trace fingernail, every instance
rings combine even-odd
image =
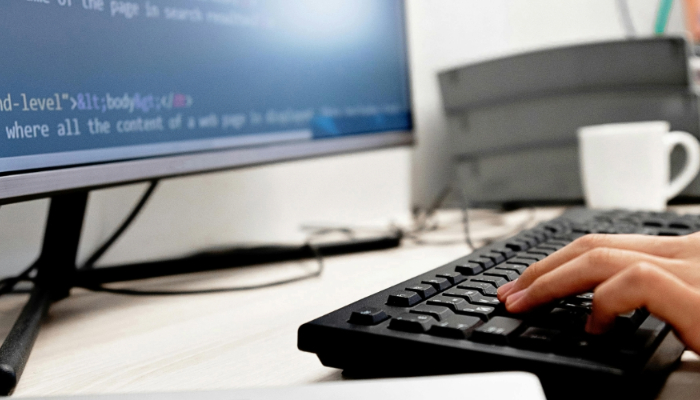
[[[507,283],[499,288],[497,292],[498,296],[502,301],[506,300],[509,293],[511,293],[514,287],[516,281],[512,281],[512,282]]]
[[[528,289],[525,289],[518,291],[508,296],[506,303],[506,307],[510,310],[509,311],[517,305],[527,293]]]

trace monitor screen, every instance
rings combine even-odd
[[[411,142],[409,131],[412,130],[404,10],[402,0],[4,0],[0,2],[0,188],[9,188],[8,175],[14,178],[49,172],[60,175],[44,175],[43,184],[26,185],[13,196],[67,189],[83,185],[99,185]],[[47,176],[80,176],[84,170],[83,179],[46,180]],[[124,168],[96,169],[90,167],[123,164]]]

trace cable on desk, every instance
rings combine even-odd
[[[256,290],[284,285],[311,279],[321,276],[325,268],[324,258],[317,246],[311,243],[311,237],[304,245],[313,253],[318,264],[318,268],[313,272],[297,277],[255,285],[194,290],[175,291],[161,290],[142,290],[126,288],[124,289],[118,289],[108,288],[101,285],[85,285],[79,286],[85,289],[96,292],[102,292],[114,294],[141,296],[166,296],[195,295],[212,294],[230,292]]]
[[[318,247],[312,243],[313,238],[335,232],[342,233],[351,239],[355,238],[356,228],[345,226],[334,227],[320,226],[303,226],[302,230],[311,231],[305,245],[314,255],[318,263],[318,267],[316,271],[298,277],[256,285],[183,291],[123,289],[109,288],[102,285],[81,285],[82,288],[93,291],[117,294],[143,296],[159,296],[192,295],[254,290],[289,284],[321,276],[324,270],[324,259]],[[430,220],[451,193],[455,193],[461,204],[462,217],[461,222],[464,232],[465,242],[471,249],[475,249],[470,232],[469,205],[464,195],[452,187],[447,187],[440,192],[436,199],[427,210],[420,215],[414,212],[416,220],[415,225],[412,229],[402,229],[392,224],[391,230],[397,232],[419,244],[430,245],[451,245],[463,241],[426,241],[420,237],[423,233],[437,231],[441,227],[436,223],[431,224]],[[83,268],[92,268],[94,264],[117,240],[134,220],[152,195],[158,184],[157,180],[151,182],[148,188],[134,208],[120,226],[104,244],[90,256]],[[14,287],[20,282],[34,282],[32,275],[35,269],[33,265],[16,276],[0,280],[0,295],[11,293],[16,294],[29,292],[22,289],[18,290]],[[525,228],[536,217],[533,211],[530,218],[511,231],[516,232]],[[485,239],[486,244],[499,239],[500,237]],[[504,237],[510,236],[513,232],[508,232]]]
[[[471,235],[471,219],[469,215],[470,205],[467,198],[461,190],[455,188],[455,186],[446,186],[438,195],[428,208],[424,210],[418,209],[414,209],[414,226],[412,229],[403,231],[405,237],[420,245],[452,245],[466,242],[467,246],[473,250],[477,248]],[[460,223],[464,232],[464,239],[456,240],[425,240],[420,236],[426,233],[435,232],[446,227],[440,225],[436,222],[431,223],[431,220],[437,211],[444,203],[450,194],[454,194],[455,198],[460,204],[461,218]],[[525,229],[535,220],[536,216],[535,209],[530,206],[527,219],[505,233],[497,236],[485,238],[480,240],[480,246],[487,245],[496,241],[507,238]]]
[[[464,195],[452,186],[446,186],[438,195],[428,208],[422,212],[419,208],[414,210],[414,228],[402,231],[404,236],[414,241],[414,243],[422,245],[451,245],[465,242],[469,248],[473,250],[476,248],[473,243],[470,232],[469,208],[469,204]],[[440,226],[436,223],[430,224],[431,219],[446,200],[453,192],[460,203],[462,216],[461,221],[462,228],[464,232],[464,239],[458,241],[454,240],[444,241],[427,241],[419,237],[424,233],[437,231]]]
[[[159,182],[159,180],[150,181],[149,186],[133,209],[113,234],[87,259],[82,268],[93,268],[95,264],[109,249],[131,224],[141,211],[151,197]]]
[[[406,228],[391,224],[388,228],[388,230],[403,237],[411,240],[415,243],[421,245],[452,245],[462,243],[465,241],[470,248],[474,249],[469,231],[469,220],[468,211],[469,207],[466,201],[462,201],[462,217],[460,223],[463,227],[466,239],[454,240],[435,240],[429,241],[422,238],[423,234],[437,231],[446,228],[431,220],[440,207],[441,208],[445,201],[454,190],[452,186],[447,186],[440,191],[427,209],[414,208],[413,213],[413,226]],[[376,230],[376,227],[348,226],[302,225],[301,229],[305,231],[314,230],[320,234],[332,233],[335,232],[344,234],[351,239],[354,239],[358,230],[367,230],[371,229]]]

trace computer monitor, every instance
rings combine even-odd
[[[23,370],[41,322],[51,303],[68,295],[70,288],[114,281],[102,271],[77,269],[75,262],[89,190],[148,180],[412,143],[412,124],[403,0],[1,0],[0,5],[0,204],[42,197],[52,197],[42,250],[38,260],[17,279],[36,274],[30,298],[0,350],[0,395],[11,394]],[[143,266],[130,269],[142,277],[171,272],[183,272],[182,263],[169,263],[178,270],[169,270],[160,263],[144,275]],[[0,294],[11,289],[18,279],[0,281]],[[101,272],[99,280],[88,272]],[[104,268],[113,274],[117,268]]]
[[[0,200],[6,202],[69,190],[84,189],[307,157],[412,143],[404,6],[402,0],[148,0],[7,0],[0,3]]]

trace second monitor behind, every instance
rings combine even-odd
[[[652,38],[648,39],[604,42],[557,48],[517,55],[462,67],[440,73],[439,78],[449,131],[450,146],[446,153],[451,158],[455,172],[455,184],[459,186],[472,205],[508,207],[529,204],[570,204],[582,201],[576,133],[577,127],[605,123],[657,120],[669,121],[673,128],[700,136],[700,121],[697,95],[693,89],[688,67],[688,46],[682,38]],[[700,202],[700,179],[696,179],[676,201]],[[674,154],[674,166],[682,165],[683,153]]]

